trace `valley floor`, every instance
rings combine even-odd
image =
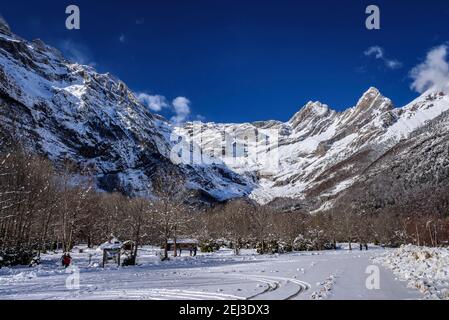
[[[72,300],[131,299],[187,299],[191,300],[268,299],[290,299],[297,300],[320,299],[420,299],[424,296],[419,291],[407,287],[407,282],[396,279],[393,273],[379,264],[379,289],[367,289],[366,282],[370,274],[366,273],[368,267],[374,264],[371,258],[388,254],[390,250],[373,247],[368,251],[350,250],[343,249],[335,251],[294,253],[282,255],[257,255],[253,250],[244,250],[241,256],[234,256],[231,250],[224,250],[211,254],[200,254],[196,257],[179,257],[166,262],[159,261],[159,248],[145,247],[140,251],[139,266],[119,268],[109,265],[104,269],[100,267],[101,252],[84,248],[83,253],[72,254],[74,264],[79,270],[79,288],[66,289],[66,281],[75,275],[69,273],[61,267],[59,261],[61,253],[44,255],[40,266],[29,268],[20,267],[0,269],[0,299],[68,299]],[[73,252],[80,252],[78,247]]]

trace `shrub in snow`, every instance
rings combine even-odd
[[[263,241],[257,242],[255,248],[257,253],[262,254],[280,254],[284,253],[291,252],[293,249],[292,245],[283,241],[272,240],[268,241]]]
[[[30,267],[34,267],[41,264],[41,259],[38,257],[33,257],[33,258],[29,265]]]
[[[293,246],[290,244],[286,242],[281,241],[280,243],[279,241],[279,253],[283,253],[292,252],[293,250]]]
[[[274,254],[279,253],[279,244],[276,240],[272,240],[270,241],[266,241],[258,242],[256,245],[256,250],[258,254]]]
[[[393,248],[399,248],[400,246],[405,244],[409,242],[409,237],[405,232],[401,231],[395,231],[391,238],[389,240],[385,245],[388,247]]]
[[[313,245],[311,240],[306,238],[302,235],[300,235],[294,240],[293,245],[293,249],[296,251],[307,251],[312,250]]]
[[[206,241],[202,241],[199,246],[200,246],[200,251],[206,253],[211,253],[220,249],[220,245],[216,242],[213,240],[204,240]]]
[[[327,250],[336,249],[333,243],[324,237],[325,235],[322,230],[315,230],[313,229],[308,231],[305,235],[300,234],[293,242],[293,250],[298,251],[310,251]]]
[[[132,266],[136,265],[136,257],[134,255],[130,254],[124,254],[122,260],[123,258],[122,266]]]
[[[0,267],[5,267],[19,265],[31,265],[33,261],[34,255],[33,251],[30,249],[23,248],[18,250],[12,249],[7,249],[0,251]]]

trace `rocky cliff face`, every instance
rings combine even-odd
[[[154,178],[174,176],[187,188],[197,191],[199,196],[210,201],[222,200],[247,194],[251,187],[250,183],[224,167],[196,168],[189,166],[179,166],[172,163],[169,158],[171,143],[167,136],[172,129],[169,124],[159,117],[155,117],[140,103],[125,84],[109,74],[99,74],[93,68],[68,61],[55,49],[48,46],[39,40],[29,42],[11,33],[8,26],[4,22],[0,24],[0,127],[3,132],[8,133],[34,151],[47,156],[57,164],[70,161],[76,164],[80,170],[93,172],[99,188],[108,191],[116,191],[138,195],[151,195]]]
[[[58,51],[39,40],[27,41],[13,34],[7,24],[0,20],[0,134],[12,136],[33,151],[45,155],[59,165],[69,160],[82,171],[92,172],[99,188],[108,191],[115,190],[129,194],[151,196],[155,179],[173,177],[186,189],[195,190],[197,198],[211,202],[247,196],[261,203],[275,202],[280,198],[288,198],[311,211],[326,209],[343,192],[360,181],[384,172],[388,168],[399,165],[408,172],[412,169],[414,180],[433,179],[434,174],[429,174],[429,166],[437,167],[434,175],[446,177],[448,155],[445,142],[449,104],[449,96],[442,92],[427,92],[408,105],[397,108],[374,87],[365,92],[356,105],[343,112],[337,112],[319,102],[309,102],[287,122],[267,121],[240,124],[188,123],[181,127],[174,127],[160,116],[154,115],[141,105],[129,88],[121,81],[109,74],[99,74],[93,68],[68,61]],[[201,157],[207,158],[206,162],[172,162],[169,155],[179,139],[187,141],[189,150],[199,146]],[[258,159],[268,156],[272,166],[269,171],[260,166]],[[248,155],[254,146],[261,147],[252,155]],[[403,150],[393,157],[390,150]],[[266,132],[277,133],[275,141]],[[199,128],[193,139],[193,132]]]

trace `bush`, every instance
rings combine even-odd
[[[293,247],[292,245],[288,243],[283,241],[271,240],[272,241],[257,242],[256,245],[256,252],[259,254],[279,254],[291,252],[293,251]]]
[[[291,244],[284,242],[280,242],[279,245],[279,253],[283,253],[292,252],[293,250],[293,246]]]
[[[307,232],[305,236],[304,235],[300,235],[294,240],[293,245],[293,250],[298,251],[311,251],[328,250],[335,249],[335,245],[333,243],[322,237],[322,232],[317,232],[314,230],[310,230],[312,231]]]
[[[136,259],[134,255],[124,255],[123,258],[122,266],[135,266],[136,264]]]
[[[220,247],[215,241],[211,240],[206,240],[208,241],[202,241],[200,244],[200,248],[201,252],[206,253],[211,253],[220,249]]]
[[[293,249],[296,251],[308,251],[313,250],[313,244],[311,240],[307,238],[302,235],[300,235],[294,240],[293,245]]]
[[[270,241],[258,242],[256,245],[256,249],[257,253],[262,254],[273,254],[280,253],[280,247],[278,241],[274,240],[272,240]]]
[[[40,265],[41,263],[41,259],[38,257],[34,257],[30,263],[29,265],[30,267],[34,267]]]
[[[7,267],[19,265],[27,265],[27,266],[31,265],[33,261],[35,256],[33,250],[23,249],[17,250],[9,249],[5,249],[7,250],[0,251],[0,267]]]

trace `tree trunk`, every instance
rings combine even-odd
[[[434,242],[432,230],[430,224],[428,227],[429,233],[431,244],[432,247],[436,246],[434,244]]]
[[[165,239],[164,250],[164,259],[162,260],[168,260],[168,239]]]
[[[239,238],[236,242],[235,247],[235,255],[239,255],[240,253],[240,240]]]
[[[177,255],[177,242],[176,237],[174,237],[173,242],[173,256],[176,257],[177,257],[178,253]]]
[[[434,228],[435,232],[434,240],[435,238],[435,247],[439,246],[438,245],[438,234],[437,227],[435,224]]]
[[[420,237],[418,227],[419,226],[415,223],[416,236],[417,240],[417,245],[420,246]]]

